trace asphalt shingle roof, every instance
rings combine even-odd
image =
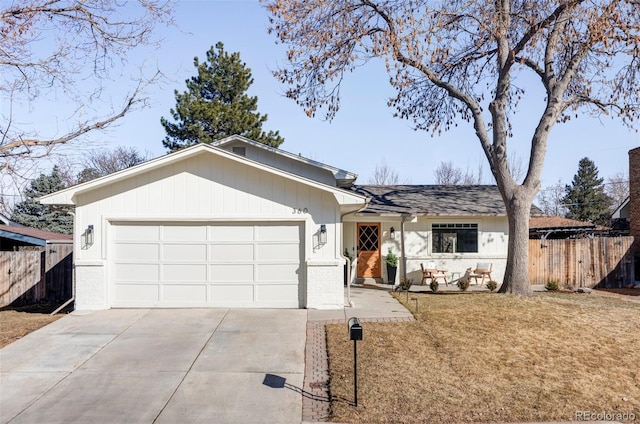
[[[544,217],[532,217],[530,220],[530,230],[539,229],[547,229],[570,228],[582,228],[593,229],[597,226],[588,222],[579,221],[571,219],[554,216],[546,216]]]
[[[50,242],[71,242],[74,236],[65,234],[52,232],[28,227],[11,227],[4,225],[0,225],[0,236],[3,237],[14,239],[14,235],[23,236]]]
[[[495,216],[506,216],[506,210],[501,196],[497,186],[493,185],[355,185],[352,189],[357,193],[370,198],[369,206],[361,214],[398,214],[444,216],[470,216],[474,215]],[[542,213],[537,207],[532,206],[532,214]]]

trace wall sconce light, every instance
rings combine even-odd
[[[319,243],[322,244],[326,244],[327,242],[327,231],[326,226],[325,224],[321,224],[320,228],[319,239]]]
[[[395,229],[396,228],[392,227],[390,229],[390,237],[391,239],[395,239]]]
[[[88,225],[88,226],[84,233],[85,241],[85,246],[89,246],[93,245],[94,241],[94,226],[92,225]]]

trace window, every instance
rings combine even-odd
[[[448,223],[438,224],[434,223],[432,226],[432,249],[433,253],[478,253],[478,224],[466,223]]]
[[[242,146],[233,146],[232,148],[232,152],[238,155],[242,156],[246,156],[246,148]]]

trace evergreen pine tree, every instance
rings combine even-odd
[[[611,205],[611,198],[605,194],[603,183],[604,179],[598,177],[598,170],[594,162],[585,157],[579,161],[579,165],[578,170],[573,179],[572,184],[565,187],[565,196],[563,200],[568,211],[567,218],[591,222],[597,224],[609,224],[609,209]]]
[[[208,51],[206,61],[202,63],[195,57],[194,62],[198,75],[186,80],[187,91],[180,93],[175,89],[176,107],[170,111],[175,124],[162,117],[161,122],[167,134],[162,144],[171,152],[201,142],[208,143],[233,135],[238,134],[273,147],[278,147],[284,140],[277,131],[265,133],[262,129],[262,125],[267,119],[267,115],[262,115],[257,112],[257,97],[250,97],[245,93],[253,82],[251,71],[240,59],[239,53],[228,53],[224,51],[223,43],[219,42]]]
[[[15,205],[11,220],[20,224],[30,227],[59,233],[70,234],[73,232],[73,217],[66,212],[71,208],[54,208],[49,205],[43,205],[36,198],[66,188],[63,182],[58,168],[54,167],[53,172],[49,175],[42,174],[37,178],[31,181],[30,186],[24,190],[25,200]]]

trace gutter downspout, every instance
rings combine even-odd
[[[59,311],[63,309],[72,302],[75,301],[76,285],[76,278],[75,255],[75,236],[74,236],[73,245],[74,249],[73,249],[71,254],[73,259],[72,266],[72,293],[71,298],[64,303],[51,313],[50,312],[50,316],[56,315]],[[68,211],[67,213],[73,217],[73,221],[74,234],[76,233],[76,227],[75,229],[76,221],[76,216],[74,211]]]
[[[349,307],[353,307],[354,304],[350,296],[351,276],[351,272],[352,268],[350,259],[343,255],[344,247],[343,243],[344,241],[344,231],[342,231],[342,237],[340,245],[340,257],[346,261],[347,265],[347,303]],[[343,218],[348,215],[358,213],[365,209],[369,205],[370,199],[366,199],[364,206],[356,210],[348,212],[341,214],[340,219],[340,223],[343,227]],[[357,264],[357,254],[355,259],[354,264]]]
[[[401,241],[401,252],[403,269],[402,270],[402,276],[405,282],[406,282],[407,278],[407,259],[405,253],[405,223],[407,216],[408,215],[402,215],[401,220],[401,235],[400,233]]]

